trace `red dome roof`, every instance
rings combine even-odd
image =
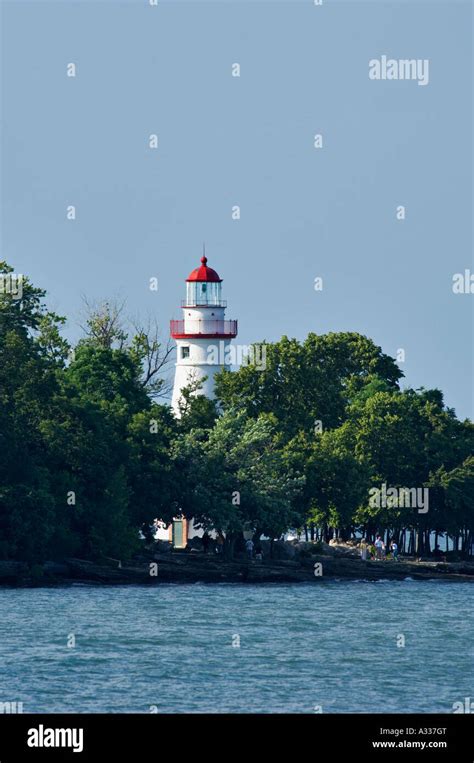
[[[216,271],[211,268],[207,267],[207,256],[202,256],[201,261],[202,265],[191,272],[186,280],[188,282],[198,281],[201,282],[220,282],[222,281]]]

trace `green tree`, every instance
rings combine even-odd
[[[227,554],[232,557],[235,543],[244,530],[250,530],[258,535],[263,534],[272,538],[277,537],[289,527],[295,525],[295,513],[293,499],[297,491],[301,489],[303,478],[289,470],[277,441],[275,422],[272,416],[262,415],[255,419],[249,419],[243,411],[229,410],[220,417],[210,432],[194,429],[180,436],[174,445],[174,458],[181,480],[180,506],[185,516],[192,517],[206,529],[215,529],[225,534]]]
[[[369,339],[359,334],[347,332],[318,336],[312,333],[301,343],[296,340],[285,337],[274,343],[265,343],[262,347],[262,363],[243,365],[237,372],[223,371],[216,376],[216,395],[225,407],[243,407],[249,416],[257,416],[261,413],[272,413],[277,419],[279,428],[289,440],[301,430],[309,434],[314,430],[315,422],[321,421],[325,429],[335,428],[345,420],[347,404],[368,382],[377,377],[392,389],[396,389],[402,373],[392,358],[386,355]]]

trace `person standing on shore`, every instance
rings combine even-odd
[[[382,539],[380,535],[377,535],[375,543],[376,552],[377,556],[377,559],[381,560],[383,558],[384,544]]]
[[[246,543],[246,549],[249,560],[252,560],[253,556],[254,544],[252,540],[248,539]]]
[[[391,550],[393,555],[393,559],[396,561],[398,561],[398,546],[396,542],[394,541],[392,541],[390,547]]]
[[[222,534],[218,531],[216,542],[216,546],[215,548],[216,554],[222,555],[223,553],[224,542],[224,538]]]

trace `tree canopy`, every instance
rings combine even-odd
[[[418,552],[431,552],[429,533],[447,533],[469,553],[474,529],[474,427],[445,406],[440,390],[399,389],[402,373],[396,363],[368,338],[352,332],[310,335],[302,342],[284,337],[278,342],[262,344],[264,363],[244,365],[235,372],[223,371],[216,376],[216,401],[207,400],[192,386],[184,392],[181,419],[176,419],[162,396],[170,385],[165,373],[171,347],[161,343],[156,325],[124,327],[121,310],[107,301],[89,310],[83,336],[73,348],[61,334],[66,319],[47,309],[44,291],[23,278],[21,297],[0,290],[0,558],[33,562],[70,556],[128,558],[139,546],[139,528],[159,518],[168,523],[178,514],[225,535],[228,553],[244,531],[276,539],[289,529],[303,528],[321,538],[381,532],[416,535]],[[429,510],[423,513],[399,500],[370,503],[370,491],[382,486],[429,490]],[[13,269],[2,261],[0,271],[6,278]]]

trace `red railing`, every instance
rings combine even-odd
[[[237,335],[238,320],[216,320],[183,319],[179,320],[170,320],[170,333],[173,338],[194,338],[223,337],[232,338]]]

